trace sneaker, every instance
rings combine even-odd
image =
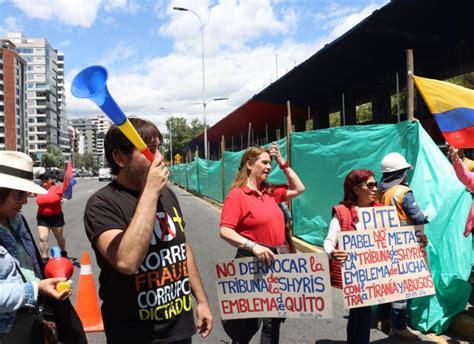
[[[421,336],[411,330],[407,328],[400,330],[398,330],[393,328],[390,330],[389,337],[391,338],[403,340],[408,341],[419,341],[422,339]]]

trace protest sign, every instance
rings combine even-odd
[[[435,294],[434,285],[430,272],[425,250],[419,237],[423,235],[423,226],[400,226],[395,207],[381,207],[380,212],[374,212],[374,208],[359,208],[359,219],[361,226],[367,230],[340,232],[338,241],[340,249],[348,252],[349,256],[342,266],[343,296],[345,308],[355,308]]]
[[[219,306],[222,319],[233,319],[267,317],[316,318],[332,318],[332,300],[328,260],[324,253],[310,253],[306,254],[287,254],[277,255],[275,260],[269,266],[253,257],[215,263]]]

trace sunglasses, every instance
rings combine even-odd
[[[13,190],[13,192],[12,193],[15,200],[16,201],[18,202],[22,200],[28,193],[25,191],[17,190]]]
[[[377,188],[378,184],[377,182],[371,182],[367,183],[358,185],[361,186],[366,186],[368,190],[369,189]]]

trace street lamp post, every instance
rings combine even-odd
[[[170,156],[170,165],[173,166],[173,157],[172,140],[172,117],[169,122],[169,126],[168,128],[169,134],[169,138]],[[161,110],[165,110],[166,111],[167,109],[163,107],[158,108]]]
[[[202,99],[203,113],[204,135],[204,158],[208,160],[207,137],[206,112],[205,91],[205,70],[204,47],[204,27],[201,20],[200,16],[194,11],[186,8],[180,7],[173,7],[173,10],[189,12],[193,13],[197,17],[199,21],[201,34],[201,43],[202,75]]]

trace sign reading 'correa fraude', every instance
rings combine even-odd
[[[217,286],[219,303],[222,319],[230,319],[268,317],[315,318],[332,318],[332,301],[328,260],[324,253],[299,254],[287,254],[277,255],[275,261],[269,265],[252,258],[245,258],[216,263]]]
[[[340,249],[350,253],[342,267],[343,295],[345,308],[354,308],[384,303],[435,294],[434,284],[430,272],[425,249],[422,244],[420,238],[424,233],[424,225],[414,226],[400,226],[397,213],[395,207],[373,207],[371,208],[359,208],[358,213],[360,224],[364,230],[341,232],[338,239]]]

